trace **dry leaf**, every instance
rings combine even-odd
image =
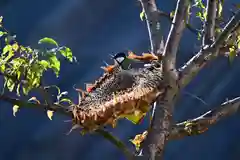
[[[39,105],[40,103],[39,99],[38,101],[36,97],[32,97],[27,101],[34,101],[38,103]]]
[[[51,120],[52,120],[53,114],[54,111],[48,110],[47,113],[48,118]]]
[[[132,140],[131,138],[130,142],[132,142],[134,144],[137,151],[140,149],[140,145],[141,143],[146,137],[148,133],[149,132],[145,131],[141,134],[136,135],[134,139]]]
[[[13,108],[13,116],[17,117],[16,116],[17,111],[18,113],[19,107],[18,105],[14,105]]]

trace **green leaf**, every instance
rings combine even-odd
[[[7,34],[7,32],[0,31],[0,37],[2,37],[2,36]]]
[[[220,17],[222,14],[223,7],[222,6],[222,2],[219,0],[218,3],[218,16]]]
[[[240,48],[240,35],[238,35],[237,38],[237,46],[239,50]]]
[[[6,68],[5,64],[1,64],[0,69],[1,72],[4,73]]]
[[[64,98],[60,100],[59,103],[64,102],[68,102],[66,103],[72,104],[72,101],[71,100],[67,98]]]
[[[39,64],[45,69],[43,70],[47,70],[47,69],[50,65],[48,61],[44,60],[40,60],[42,61],[39,61]]]
[[[236,55],[236,51],[234,46],[233,45],[230,49],[229,47],[229,53],[230,51],[229,55],[229,59],[230,63],[233,61]]]
[[[60,68],[60,62],[55,55],[51,55],[49,58],[50,65],[56,75],[57,78],[59,76]]]
[[[196,6],[201,9],[205,9],[205,7],[202,1],[203,0],[195,0],[195,6]]]
[[[142,22],[145,15],[145,12],[143,8],[141,13],[140,14],[140,18]]]
[[[173,18],[174,17],[175,11],[171,11],[173,12],[170,12],[170,17]]]
[[[58,44],[54,39],[47,37],[40,39],[38,43],[39,44],[45,43],[52,44],[56,46],[58,46]]]
[[[10,92],[12,92],[15,86],[15,84],[13,80],[12,79],[8,79],[7,82],[7,87]]]
[[[135,111],[135,113],[130,115],[122,115],[121,117],[125,118],[130,121],[134,124],[139,124],[140,121],[141,123],[141,120],[145,117],[146,113],[142,113],[141,111]]]
[[[15,51],[17,51],[19,47],[17,43],[15,43],[12,45],[12,49]]]
[[[3,53],[1,54],[5,55],[7,52],[12,51],[12,46],[8,44],[9,45],[6,45],[3,49]]]
[[[71,49],[67,47],[64,47],[64,49],[61,49],[60,52],[66,59],[67,57],[67,61],[68,59],[71,63],[73,60],[73,58]]]
[[[27,84],[27,86],[23,86],[22,88],[23,92],[24,95],[28,95],[28,94],[31,89],[31,86],[30,88]]]

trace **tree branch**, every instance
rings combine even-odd
[[[209,111],[198,117],[194,119],[188,120],[184,122],[179,123],[173,126],[170,134],[169,139],[178,139],[182,138],[186,136],[198,135],[206,131],[211,126],[215,124],[221,120],[234,114],[239,111],[240,105],[240,97],[238,97],[231,100],[229,100],[223,103],[219,106],[214,109]]]
[[[52,110],[56,112],[57,113],[71,117],[72,115],[72,113],[66,108],[60,105],[54,104],[48,105],[50,104],[41,104],[29,102],[22,100],[14,98],[9,97],[5,95],[0,95],[0,100],[2,100],[12,104],[13,105],[17,105],[21,107],[30,108],[44,109],[48,110]],[[97,131],[96,129],[96,133],[106,138],[107,139],[122,151],[126,156],[126,157],[130,159],[134,157],[134,154],[129,150],[128,149],[126,145],[125,147],[125,144],[115,137],[110,133],[102,129],[98,129]]]
[[[181,37],[182,37],[183,30],[185,29],[187,16],[188,16],[190,4],[189,0],[178,0],[176,8],[175,13],[169,34],[167,39],[166,44],[163,55],[164,56],[163,63],[163,70],[164,76],[168,77],[166,78],[168,82],[173,80],[175,84],[175,80],[177,79],[178,74],[176,70],[175,71],[176,63],[176,56]],[[170,84],[172,83],[171,81]]]
[[[223,32],[219,35],[215,42],[214,42],[209,46],[200,50],[197,54],[188,61],[184,66],[179,69],[180,75],[179,80],[179,84],[180,88],[182,88],[187,85],[194,76],[204,67],[207,62],[215,58],[218,54],[218,52],[223,43],[227,40],[230,34],[238,28],[240,27],[240,9],[231,19],[228,23],[224,28]]]
[[[164,96],[160,98],[160,96],[157,100],[155,108],[155,113],[153,117],[150,129],[148,130],[148,134],[142,145],[143,151],[143,156],[147,156],[151,159],[155,159],[157,157],[162,159],[163,155],[163,150],[167,139],[169,135],[169,131],[171,124],[172,110],[175,103],[173,99],[176,91],[177,85],[176,87],[177,73],[175,66],[176,56],[178,47],[182,33],[185,27],[185,21],[188,14],[189,0],[179,0],[176,9],[175,14],[171,28],[170,33],[167,40],[163,55],[165,56],[163,59],[163,73],[165,80],[166,85],[165,88]],[[150,1],[151,3],[155,3],[155,1]],[[145,5],[148,3],[143,3],[141,4]],[[146,9],[149,6],[145,6]]]
[[[159,55],[162,54],[161,41],[163,40],[161,32],[160,19],[160,15],[158,10],[157,7],[155,0],[140,0],[142,7],[145,13],[146,20],[149,36],[151,48],[152,53]]]
[[[58,113],[69,116],[73,115],[68,111],[66,107],[65,109],[63,106],[55,104],[49,105],[45,104],[41,104],[29,102],[15,98],[12,98],[3,94],[1,95],[0,96],[0,100],[1,100],[11,103],[13,105],[17,105],[21,107],[34,108],[50,110],[52,110]]]
[[[204,31],[203,42],[203,46],[208,45],[210,45],[213,41],[214,43],[215,33],[215,25],[217,9],[217,0],[208,0],[207,3],[207,17],[206,21],[204,25]]]

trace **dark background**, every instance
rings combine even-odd
[[[130,49],[138,53],[149,51],[149,41],[145,23],[140,20],[139,15],[141,8],[137,0],[29,0],[22,1],[18,0],[2,0],[0,3],[0,13],[4,18],[5,27],[13,34],[17,34],[17,40],[25,45],[36,46],[39,39],[46,37],[51,37],[61,44],[70,47],[79,61],[79,64],[68,64],[63,61],[62,64],[60,78],[57,80],[47,77],[50,83],[55,83],[61,87],[62,91],[67,90],[71,96],[76,97],[76,93],[72,89],[73,84],[83,87],[84,82],[90,82],[99,76],[102,72],[99,66],[103,65],[103,59],[111,62],[108,55],[123,50]],[[63,123],[69,118],[60,115],[54,114],[54,121],[49,121],[45,113],[34,109],[21,109],[16,118],[12,116],[12,108],[8,103],[0,102],[0,160],[87,160],[110,159],[124,159],[122,153],[118,150],[109,142],[100,136],[96,135],[91,135],[81,136],[78,132],[74,132],[68,136],[65,135],[71,127],[71,123]],[[217,60],[206,67],[185,90],[181,100],[179,101],[175,116],[176,121],[180,121],[195,117],[207,111],[213,106],[222,102],[227,98],[232,98],[240,95],[239,86],[240,74],[240,66],[238,57],[230,67],[227,58],[218,58]],[[239,115],[235,115],[224,120],[212,127],[205,133],[199,136],[185,138],[181,140],[171,141],[166,148],[165,157],[166,160],[211,160],[215,159],[220,160],[238,160],[240,156],[240,120]],[[132,147],[128,140],[137,134],[143,131],[147,126],[147,121],[140,126],[135,126],[123,119],[112,132],[121,139]],[[193,49],[196,48],[196,36],[192,33],[186,30],[180,48],[178,59],[178,64],[180,65],[194,54]],[[160,8],[165,11],[172,11],[176,2],[172,0],[167,1],[159,0],[158,3]],[[162,27],[166,36],[169,29],[169,23],[165,20]],[[196,95],[204,100],[207,105],[185,93],[187,92]],[[227,5],[225,6],[228,10],[232,3],[238,0],[226,0]],[[194,20],[194,25],[198,27],[198,23]]]

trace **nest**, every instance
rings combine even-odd
[[[149,110],[150,106],[163,91],[161,88],[162,80],[161,70],[152,68],[153,69],[145,68],[131,70],[126,74],[121,71],[113,73],[111,76],[107,76],[107,79],[99,85],[99,88],[96,88],[95,91],[88,93],[88,95],[81,100],[79,104],[71,106],[71,109],[73,117],[72,121],[74,126],[80,126],[85,131],[90,132],[94,131],[99,128],[107,125],[116,126],[117,120],[123,117],[123,115],[131,115],[138,111],[145,113]],[[124,79],[129,78],[130,75],[132,82],[129,84],[125,85]],[[121,77],[121,79],[118,78]]]

